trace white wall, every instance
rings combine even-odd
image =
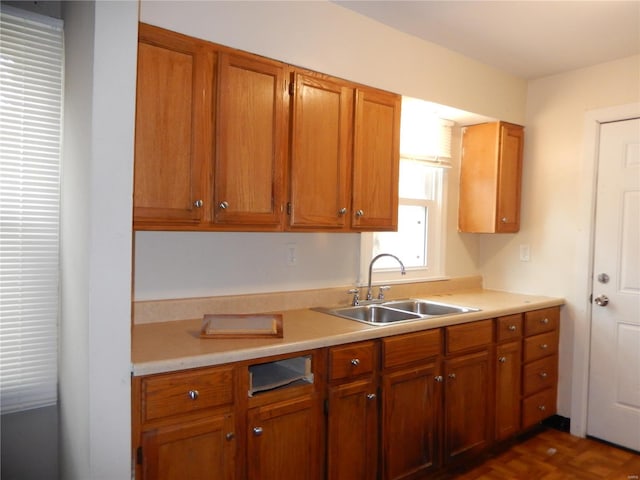
[[[590,292],[585,289],[585,267],[589,262],[588,252],[582,245],[588,244],[590,235],[589,226],[592,197],[592,173],[585,158],[585,119],[591,110],[640,101],[640,57],[636,56],[532,81],[528,89],[524,160],[521,229],[517,235],[481,236],[479,264],[486,287],[519,292],[529,292],[566,297],[567,304],[563,311],[561,328],[559,409],[562,415],[571,416],[579,406],[572,407],[572,381],[580,376],[586,365],[573,365],[574,343],[575,328],[588,328],[585,318],[585,304]],[[518,257],[520,244],[530,244],[531,262],[520,262]]]
[[[62,188],[62,296],[59,361],[60,365],[59,395],[61,432],[61,479],[94,479],[112,480],[130,478],[131,467],[130,382],[131,267],[132,237],[131,231],[133,152],[138,5],[135,1],[113,2],[79,2],[63,3],[66,41],[66,63],[65,110]]]

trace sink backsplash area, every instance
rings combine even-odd
[[[134,324],[141,324],[202,318],[205,314],[218,313],[260,313],[302,309],[324,306],[350,305],[351,297],[347,292],[352,286],[333,288],[254,294],[161,300],[137,301],[133,303],[132,314]],[[482,290],[482,276],[469,276],[436,281],[393,284],[386,296],[390,299],[440,295],[468,290]]]

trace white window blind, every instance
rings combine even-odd
[[[2,414],[53,404],[57,402],[57,350],[58,300],[61,127],[63,80],[63,34],[61,21],[28,13],[2,5],[0,12],[0,401]]]

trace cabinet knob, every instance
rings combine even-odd
[[[254,435],[254,436],[258,436],[262,435],[263,431],[263,428],[259,426],[255,427],[254,426],[252,430]]]
[[[191,400],[195,400],[198,399],[199,395],[199,394],[198,390],[189,390],[188,393],[188,395]]]
[[[546,410],[546,406],[544,405],[540,405],[539,404],[538,409],[543,412]]]
[[[454,373],[450,373],[448,376],[449,379],[454,379],[456,378],[456,374]]]
[[[541,319],[540,322],[545,325],[549,323],[549,319],[545,317],[546,318]]]
[[[509,331],[513,332],[517,330],[517,329],[516,325],[509,325],[508,328]]]
[[[338,212],[338,215],[345,215],[347,211],[346,207],[341,208]]]
[[[360,364],[360,360],[357,358],[353,358],[355,359],[351,359],[350,363],[354,366],[358,366]]]
[[[357,209],[355,213],[356,217],[360,217],[364,216],[364,211],[360,209]]]
[[[546,350],[548,348],[548,344],[541,344],[540,347],[542,350]]]
[[[499,357],[498,361],[501,363],[506,363],[507,359],[505,356],[500,356],[502,357]]]
[[[545,372],[540,372],[539,376],[543,379],[547,378],[548,376],[549,375]]]
[[[203,205],[203,200],[200,199],[195,201],[194,202],[193,204],[195,208],[201,208]]]
[[[370,393],[366,395],[366,398],[369,400],[373,400],[378,396],[374,393]]]
[[[503,223],[507,223],[508,221],[507,217],[502,217],[501,222]]]
[[[439,383],[443,382],[443,377],[444,376],[438,375],[434,377],[434,380]]]
[[[233,440],[235,437],[235,433],[233,432],[228,432],[225,436],[226,440],[229,441]]]
[[[223,210],[227,209],[229,206],[229,205],[227,201],[223,201],[219,203],[218,207]]]

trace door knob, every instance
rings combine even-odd
[[[607,306],[609,302],[609,298],[605,295],[604,294],[595,298],[594,301],[597,305],[602,307]]]

